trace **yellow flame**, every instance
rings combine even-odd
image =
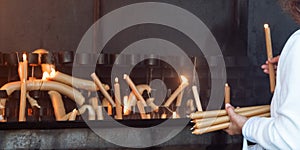
[[[46,79],[50,76],[48,72],[44,71],[46,72],[43,72],[43,75],[42,80],[48,80]]]
[[[182,83],[188,83],[188,80],[185,76],[181,75],[181,79]]]
[[[56,72],[54,68],[51,68],[50,77],[54,77]]]
[[[23,57],[23,61],[26,61],[27,60],[27,56],[24,52]]]
[[[47,80],[47,79],[55,76],[56,72],[54,68],[51,68],[51,71],[49,75],[49,72],[45,71],[44,73],[43,71],[43,75],[42,80]]]
[[[269,25],[268,24],[264,24],[264,28],[269,28]]]

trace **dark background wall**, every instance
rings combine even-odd
[[[51,51],[68,50],[76,50],[78,44],[86,30],[93,24],[93,15],[94,11],[93,8],[94,4],[93,0],[61,0],[57,1],[47,0],[43,1],[35,0],[22,1],[14,0],[0,0],[0,51],[3,52],[28,51],[29,52],[39,48],[44,48]]]

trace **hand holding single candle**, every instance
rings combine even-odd
[[[267,54],[268,60],[272,58],[273,58],[272,47],[271,35],[269,25],[267,24],[264,25],[265,33],[266,44]],[[270,85],[270,89],[271,93],[273,93],[275,89],[275,85],[276,83],[275,78],[275,74],[274,65],[270,63],[268,64],[269,68],[269,75]]]

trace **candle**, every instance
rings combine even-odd
[[[176,106],[176,107],[180,107],[181,106],[182,100],[184,93],[184,88],[179,94],[177,97]]]
[[[132,91],[136,97],[138,101],[139,99],[145,107],[147,105],[144,99],[133,82],[127,74],[124,74],[124,78],[125,80],[132,90]]]
[[[148,100],[146,101],[149,107],[150,106],[154,112],[158,112],[159,111],[159,107],[158,106],[154,104],[154,98],[148,98],[150,99],[146,99]]]
[[[174,100],[180,93],[180,92],[188,86],[188,80],[183,76],[181,76],[182,83],[180,85],[174,92],[167,100],[165,104],[164,105],[165,107],[169,107],[170,105]]]
[[[223,116],[215,118],[207,118],[198,120],[194,120],[195,126],[192,128],[198,128],[198,129],[211,126],[211,125],[215,125],[223,123],[230,121],[230,119],[228,115],[224,116]],[[240,115],[247,117],[251,117],[263,114],[265,115],[265,114],[270,112],[270,108],[265,107],[267,108],[262,107],[262,108],[257,109],[243,112],[237,113]]]
[[[202,108],[201,102],[200,99],[197,88],[196,86],[193,86],[192,89],[193,94],[195,99],[196,105],[198,111],[203,111]]]
[[[26,92],[27,94],[26,83],[27,78],[28,66],[27,55],[25,54],[23,54],[23,62],[20,62],[19,64],[19,68],[21,68],[21,73],[19,73],[23,76],[20,77],[21,83],[21,87],[20,102],[19,115],[19,119],[20,123],[22,121],[26,121],[25,113],[26,105]]]
[[[112,106],[107,99],[108,98],[103,98],[102,102],[102,106],[107,108],[107,113],[110,117],[113,113],[112,110]]]
[[[115,95],[116,111],[116,119],[122,119],[122,110],[121,101],[120,86],[119,82],[117,77],[115,78],[114,91],[115,89],[114,93]]]
[[[64,121],[64,119],[63,119],[66,114],[66,113],[63,101],[61,95],[56,91],[49,91],[48,93],[50,97],[54,111],[55,117],[57,122],[58,121]]]
[[[77,114],[77,110],[75,109],[74,108],[70,115],[68,119],[70,121],[75,121],[76,119]]]
[[[227,111],[225,110],[211,110],[213,111],[208,111],[192,113],[189,117],[192,119],[200,119],[204,118],[215,117],[227,115]],[[236,108],[235,111],[237,113],[253,110],[260,109],[260,108],[269,109],[270,107],[270,105],[265,105],[261,106],[255,106],[240,108]]]
[[[270,29],[268,24],[266,24],[264,25],[265,33],[266,45],[267,55],[268,59],[272,59],[273,57],[272,47],[271,34]],[[269,74],[270,86],[270,90],[272,94],[274,92],[276,83],[275,78],[275,72],[273,64],[269,63],[268,65],[269,69]]]
[[[176,112],[172,112],[172,118],[175,119],[177,118],[177,113]]]
[[[26,89],[29,91],[35,90],[48,91],[56,91],[62,94],[63,95],[67,96],[71,99],[74,100],[80,107],[85,101],[85,99],[81,93],[77,90],[67,85],[57,82],[51,81],[36,80],[32,81],[27,81],[26,84],[27,84]],[[0,88],[0,90],[6,90],[7,94],[7,95],[11,95],[14,91],[18,90],[22,87],[20,87],[21,82],[19,81],[14,81],[16,82],[11,82],[6,84]]]
[[[104,119],[103,115],[102,106],[98,106],[96,111],[97,115],[97,120],[103,120]]]
[[[164,112],[161,116],[161,119],[166,119],[167,118],[167,114],[165,113]]]
[[[131,110],[130,108],[130,104],[128,102],[128,96],[124,96],[123,101],[124,106],[123,111],[124,115],[129,115]]]
[[[96,116],[95,112],[92,106],[90,105],[84,105],[78,110],[77,114],[79,115],[84,114],[88,109],[88,119],[91,120],[95,120]]]
[[[225,85],[225,104],[230,103],[230,87],[227,82]]]
[[[143,119],[147,119],[147,117],[143,103],[141,101],[137,101],[137,104],[141,118]]]
[[[100,80],[95,73],[92,73],[91,76],[94,81],[99,88],[101,92],[104,96],[105,97],[106,97],[109,102],[110,102],[113,107],[115,107],[115,104],[113,100],[109,94],[102,85],[103,85]]]
[[[55,81],[60,82],[79,89],[82,89],[90,91],[95,91],[100,89],[95,85],[95,83],[93,81],[82,79],[74,77],[71,76],[60,72],[55,70],[54,68],[51,68],[50,76],[49,74],[47,75],[48,72],[44,72],[43,77],[44,81],[46,79]],[[105,84],[102,84],[104,88],[106,91],[109,90],[109,86]],[[45,73],[45,77],[44,75]]]

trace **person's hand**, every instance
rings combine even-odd
[[[230,118],[230,123],[229,128],[225,129],[225,133],[226,131],[229,135],[233,135],[240,134],[242,133],[242,129],[245,123],[248,119],[246,117],[239,115],[238,114],[234,112],[234,106],[233,108],[230,104],[226,104],[226,110]]]
[[[260,67],[262,68],[264,73],[269,74],[269,69],[268,64],[270,63],[274,65],[274,69],[276,70],[277,68],[277,64],[279,60],[280,56],[279,54],[278,56],[272,58],[272,59],[265,61],[267,62]]]

